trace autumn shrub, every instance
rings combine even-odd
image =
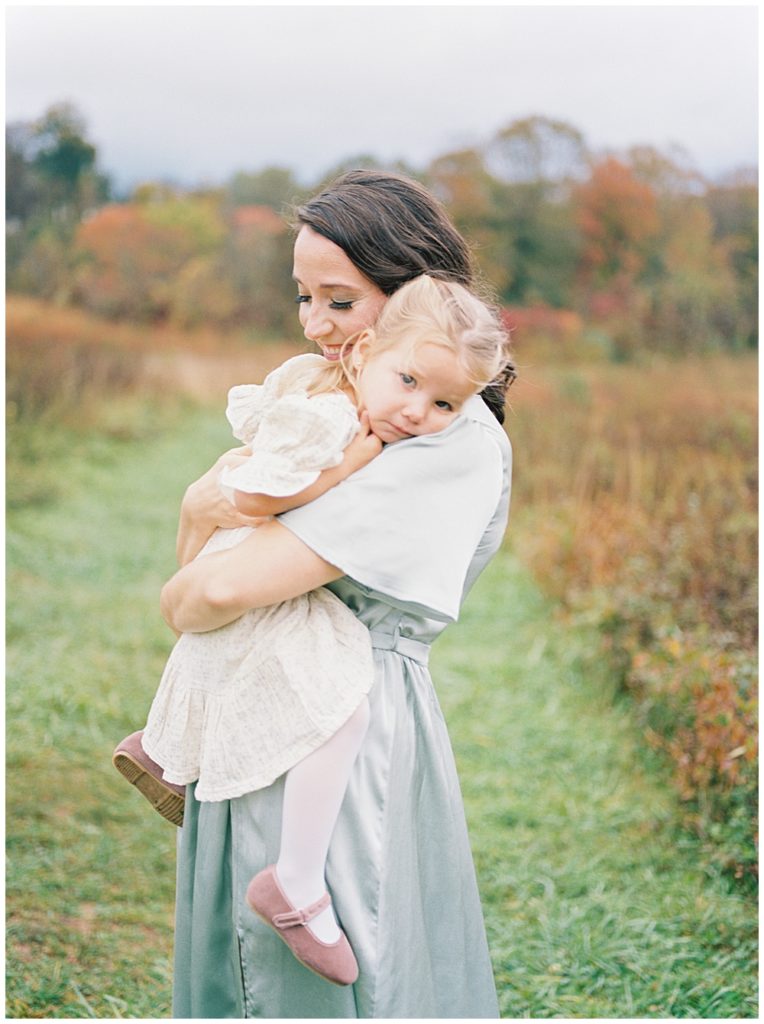
[[[106,205],[90,215],[77,227],[74,248],[73,295],[77,302],[99,315],[145,321],[166,318],[170,310],[172,288],[177,275],[188,261],[218,250],[226,233],[226,227],[218,204],[203,197],[192,198],[164,196],[160,199],[149,197],[144,201]]]
[[[554,360],[558,362],[580,362],[583,351],[594,357],[604,354],[603,347],[595,332],[586,329],[580,315],[571,309],[556,309],[544,304],[536,304],[525,306],[503,306],[502,319],[511,336],[534,337],[534,359]]]
[[[516,448],[513,543],[544,585],[562,600],[571,613],[596,621],[622,688],[635,699],[649,742],[668,755],[689,822],[708,842],[715,858],[739,875],[755,869],[757,566],[756,364],[751,358],[709,358],[647,364],[639,367],[593,364],[576,368],[533,366],[518,386],[508,427]]]
[[[226,236],[215,252],[188,260],[171,285],[170,320],[182,327],[194,327],[205,323],[226,330],[238,328],[260,333],[296,334],[294,311],[294,283],[291,276],[293,239],[283,220],[267,207],[249,206],[234,209],[229,216]]]
[[[89,399],[135,388],[142,378],[143,354],[140,350],[120,344],[118,338],[110,338],[108,333],[94,336],[71,336],[69,311],[58,312],[54,307],[30,300],[9,300],[7,307],[6,353],[6,397],[11,419],[35,419],[45,415],[76,411]]]

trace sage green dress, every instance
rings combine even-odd
[[[508,514],[511,453],[505,433],[477,397],[442,433],[389,445],[372,463],[311,504],[281,516],[281,521],[318,554],[347,573],[329,587],[369,627],[377,674],[370,698],[372,722],[354,768],[331,845],[326,875],[336,912],[359,961],[359,979],[352,987],[336,987],[300,965],[279,938],[245,904],[245,889],[252,875],[278,858],[283,776],[269,787],[229,801],[198,803],[188,787],[184,825],[179,834],[173,1015],[177,1018],[497,1018],[498,1007],[459,784],[448,734],[427,667],[430,642],[457,616],[463,596],[501,543]]]

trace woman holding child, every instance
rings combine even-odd
[[[319,497],[264,524],[233,549],[194,559],[216,526],[237,526],[248,521],[217,492],[217,477],[225,459],[188,490],[182,506],[178,545],[182,568],[163,590],[162,611],[178,632],[201,633],[230,624],[251,609],[273,605],[325,586],[370,630],[375,682],[368,694],[368,726],[353,764],[326,862],[326,881],[339,922],[358,961],[357,981],[333,985],[305,968],[275,931],[255,915],[245,897],[252,878],[278,859],[285,779],[230,800],[199,802],[189,786],[179,840],[174,997],[174,1017],[353,1018],[492,1018],[499,1014],[453,754],[426,664],[430,643],[458,614],[463,597],[501,543],[508,514],[511,454],[502,426],[503,393],[513,374],[509,363],[497,383],[466,402],[440,432],[382,437],[387,446],[367,464]],[[375,324],[390,295],[421,274],[471,287],[474,278],[468,248],[433,197],[419,185],[398,175],[358,170],[345,175],[299,209],[294,262],[301,325],[329,362],[338,360],[344,343]],[[310,801],[305,805],[305,832],[310,833]],[[299,854],[301,836],[291,837]]]

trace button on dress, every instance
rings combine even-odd
[[[427,665],[430,644],[457,615],[463,597],[501,543],[508,515],[511,451],[505,434],[480,399],[474,398],[444,432],[387,446],[379,457],[316,501],[279,517],[304,543],[347,574],[327,587],[370,630],[376,677],[370,693],[371,724],[353,771],[330,847],[326,876],[334,907],[359,961],[359,980],[349,988],[332,985],[301,966],[278,937],[248,909],[244,896],[250,877],[278,857],[283,777],[267,787],[229,801],[200,803],[188,787],[184,824],[179,833],[173,1014],[178,1018],[498,1018],[498,1005],[459,785],[450,741]]]

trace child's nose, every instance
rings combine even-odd
[[[420,422],[424,416],[425,412],[425,401],[421,398],[412,396],[408,401],[404,412],[407,418],[414,422]]]

